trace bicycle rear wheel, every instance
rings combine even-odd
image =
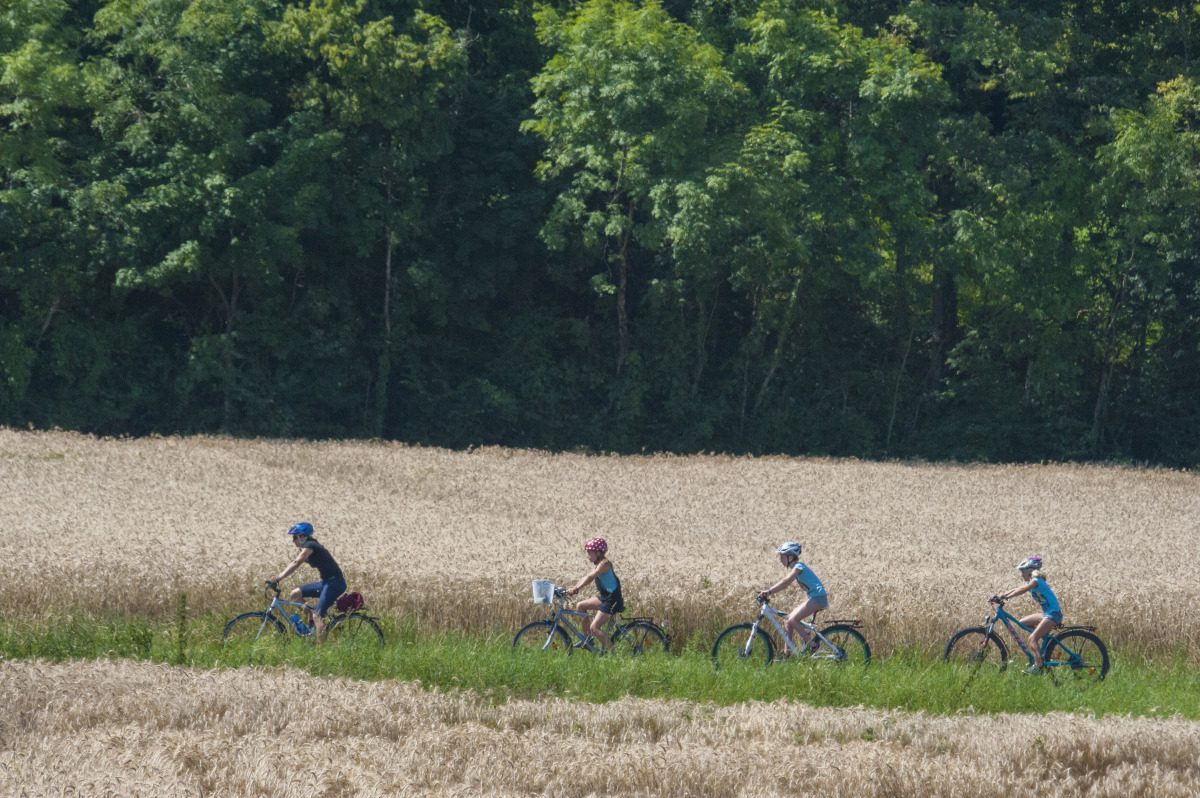
[[[1083,683],[1104,680],[1109,668],[1109,660],[1106,646],[1098,636],[1086,630],[1076,629],[1054,634],[1048,640],[1044,653],[1044,665],[1053,668],[1055,675]]]
[[[530,623],[517,632],[513,641],[513,648],[520,649],[546,651],[568,655],[572,653],[570,638],[562,627],[549,620],[544,620]]]
[[[669,648],[667,636],[663,630],[654,623],[647,621],[636,621],[624,627],[613,637],[613,653],[622,656],[659,657],[669,654]]]
[[[864,636],[853,627],[846,625],[833,625],[819,631],[836,649],[831,651],[829,647],[823,643],[813,655],[813,659],[825,659],[834,661],[838,663],[848,663],[858,665],[864,665],[869,664],[871,655],[869,646]]]
[[[765,667],[770,664],[774,655],[773,644],[769,636],[760,628],[756,629],[753,624],[745,623],[729,627],[719,634],[714,643],[711,655],[716,668],[726,668],[749,664]]]
[[[285,632],[285,626],[270,612],[248,612],[239,615],[230,620],[224,627],[222,638],[222,644],[248,643],[264,639],[281,639]]]
[[[380,648],[384,643],[384,635],[376,620],[368,615],[358,612],[351,613],[334,617],[331,621],[327,633],[327,640],[342,645],[366,645]]]
[[[955,632],[947,643],[943,657],[944,661],[970,669],[973,673],[983,669],[1002,671],[1007,667],[1008,653],[1003,641],[993,633],[989,633],[984,627],[969,627]]]

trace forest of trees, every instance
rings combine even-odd
[[[1185,466],[1200,464],[1200,68],[1200,5],[1191,0],[546,0],[4,0],[0,5],[0,425],[73,428],[106,435],[209,432],[259,436],[374,437],[451,446],[488,444],[610,451],[708,451],[998,460],[1103,459]]]

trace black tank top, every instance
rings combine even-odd
[[[322,581],[327,581],[331,579],[340,579],[344,581],[344,577],[338,565],[328,550],[315,540],[310,539],[302,544],[302,548],[310,549],[312,551],[305,562],[317,570]]]

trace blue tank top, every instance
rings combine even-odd
[[[1035,587],[1030,590],[1030,594],[1041,608],[1044,614],[1056,613],[1062,615],[1061,607],[1056,596],[1047,583],[1045,579],[1041,577],[1034,578]]]
[[[620,583],[610,563],[610,569],[599,574],[596,578],[597,589],[603,599],[619,591],[620,587]]]
[[[803,563],[798,561],[793,567],[793,574],[797,583],[806,593],[810,597],[818,597],[827,596],[826,591],[822,583],[810,569]]]

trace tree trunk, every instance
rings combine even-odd
[[[759,387],[752,409],[752,414],[757,414],[764,402],[770,386],[782,360],[782,356],[789,338],[789,333],[797,314],[798,301],[801,289],[802,277],[797,279],[792,291],[783,323],[779,329],[767,371]]]
[[[1113,295],[1112,304],[1104,333],[1102,348],[1102,365],[1096,400],[1093,409],[1090,442],[1093,454],[1099,450],[1104,430],[1104,425],[1115,365],[1116,341],[1119,315],[1125,304],[1128,285],[1128,275],[1123,273]],[[1134,256],[1132,252],[1129,260],[1131,265]]]
[[[634,200],[629,200],[626,213],[626,226],[620,237],[619,243],[618,260],[617,311],[618,331],[618,345],[617,374],[621,372],[629,355],[630,347],[627,301],[629,273],[629,247],[632,234],[632,226],[634,211]]]
[[[885,439],[885,451],[891,451],[895,423],[898,413],[902,388],[913,338],[911,326],[911,317],[907,295],[908,250],[906,236],[899,232],[896,241],[896,255],[894,289],[894,308],[895,328],[898,334],[898,363],[893,388]]]
[[[944,377],[946,358],[950,349],[957,343],[958,334],[957,317],[957,287],[955,277],[951,269],[941,264],[934,264],[934,288],[932,312],[932,344],[926,382],[926,390],[935,390],[941,383]]]
[[[383,289],[382,326],[382,338],[378,356],[375,386],[374,408],[370,428],[371,436],[378,438],[383,437],[386,424],[387,411],[389,400],[389,389],[392,354],[392,338],[391,305],[393,262],[395,244],[390,224],[385,231],[386,238]],[[391,196],[389,187],[389,208]]]

